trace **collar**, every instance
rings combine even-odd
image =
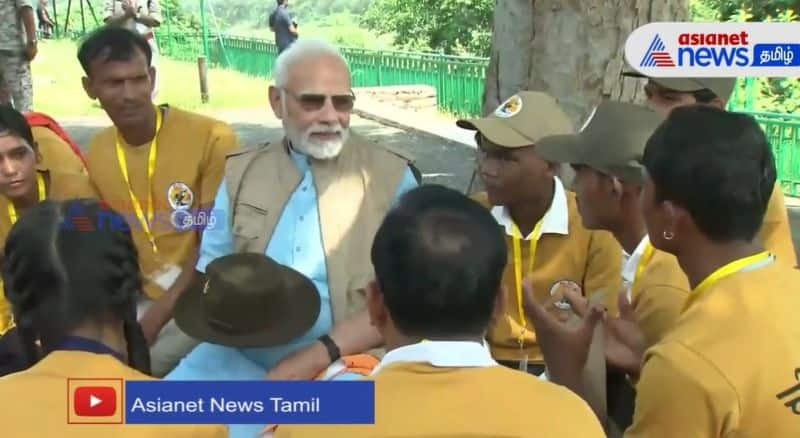
[[[124,358],[121,354],[102,343],[98,341],[82,337],[74,336],[66,336],[59,341],[53,350],[63,350],[82,351],[94,353],[111,355],[124,363],[126,362]]]
[[[633,253],[629,255],[623,250],[623,254],[627,257],[622,267],[622,280],[629,283],[633,281],[640,260],[649,241],[649,237],[645,235],[635,249]]]
[[[435,367],[451,368],[472,367],[488,367],[498,365],[496,361],[492,358],[487,345],[468,341],[424,341],[395,349],[388,352],[372,372],[373,375],[389,364],[400,362],[420,362],[429,364]]]
[[[551,205],[545,214],[542,219],[541,233],[568,235],[569,223],[569,211],[566,193],[562,182],[558,177],[554,177],[554,191]],[[491,209],[492,214],[498,223],[504,227],[507,235],[513,236],[512,219],[508,210],[505,206],[496,206]],[[524,240],[529,240],[533,237],[531,232]]]
[[[290,156],[297,167],[301,174],[305,173],[310,168],[308,157],[294,148],[291,143],[287,140],[287,147]]]

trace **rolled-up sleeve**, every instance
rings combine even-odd
[[[215,259],[230,254],[234,252],[234,244],[230,221],[229,219],[230,205],[227,189],[224,178],[223,178],[216,195],[212,209],[209,216],[209,221],[203,232],[200,248],[198,261],[196,265],[196,270],[204,273],[207,265]]]

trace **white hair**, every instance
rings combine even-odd
[[[292,66],[300,61],[317,56],[328,56],[333,57],[341,61],[349,71],[349,66],[346,60],[335,46],[323,40],[308,38],[301,38],[292,44],[276,58],[273,72],[275,87],[282,88],[287,85],[289,78],[289,72]]]

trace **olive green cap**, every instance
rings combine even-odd
[[[575,133],[574,126],[558,103],[556,99],[546,93],[534,91],[521,91],[505,101],[489,116],[481,118],[457,120],[457,124],[460,128],[476,131],[497,146],[509,148],[518,148],[537,144],[540,139],[548,136]]]
[[[706,89],[710,90],[718,97],[722,99],[728,100],[732,94],[736,83],[736,78],[724,77],[689,78],[667,77],[649,77],[638,72],[632,71],[622,72],[622,76],[633,77],[646,78],[664,88],[680,92],[694,92]]]
[[[537,146],[537,154],[544,159],[555,162],[587,166],[608,175],[618,177],[624,182],[637,184],[642,182],[642,167],[640,163],[648,139],[664,119],[662,115],[651,109],[635,104],[609,101],[605,101],[596,107],[578,134],[549,136],[540,140]]]

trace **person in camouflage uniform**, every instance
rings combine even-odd
[[[32,0],[0,0],[0,103],[12,103],[19,112],[27,112],[32,109],[33,101],[33,90],[30,63],[35,57],[37,53],[37,47],[36,30]]]
[[[152,55],[151,65],[156,71],[152,96],[154,101],[157,97],[159,85],[158,62],[159,50],[154,31],[155,28],[160,26],[163,19],[159,0],[106,0],[105,5],[104,20],[106,24],[121,26],[141,34],[151,47]]]

